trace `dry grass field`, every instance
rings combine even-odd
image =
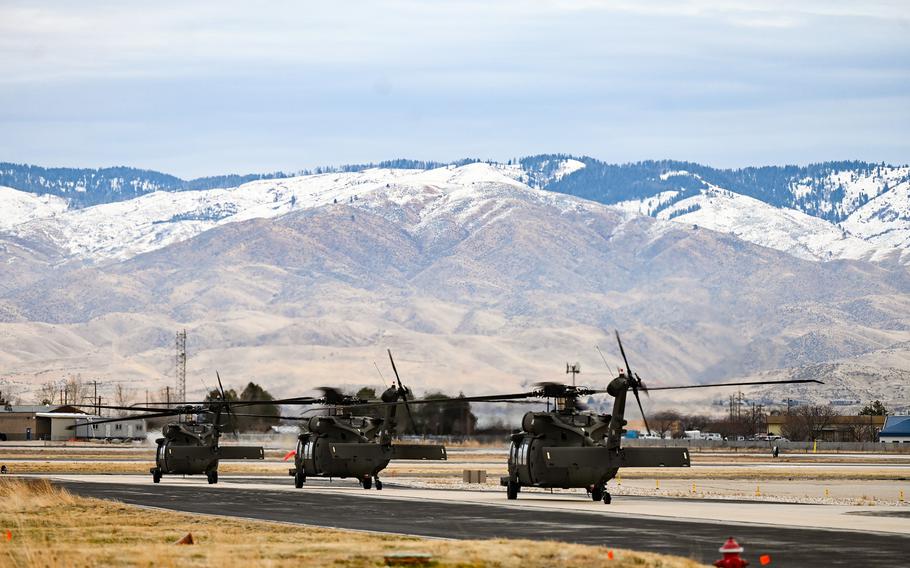
[[[598,547],[526,541],[449,541],[315,528],[268,522],[237,520],[144,509],[114,502],[75,496],[43,480],[21,480],[9,478],[0,481],[0,565],[15,567],[71,566],[325,566],[364,567],[385,565],[385,555],[399,553],[429,553],[435,566],[479,566],[528,567],[541,566],[695,568],[701,565],[688,559]],[[184,546],[174,544],[187,533],[192,533],[197,544]]]

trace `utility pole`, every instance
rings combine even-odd
[[[176,359],[175,363],[176,371],[176,395],[180,401],[186,400],[186,363],[187,359],[186,348],[186,330],[176,333]]]
[[[98,400],[98,396],[97,392],[98,382],[97,380],[93,380],[94,393],[93,394],[93,401],[95,401],[95,415],[99,415],[100,410],[99,405],[100,407],[100,403]]]
[[[166,385],[166,407],[170,409],[170,387]]]

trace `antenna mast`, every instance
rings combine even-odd
[[[580,363],[576,362],[575,364],[571,364],[567,363],[566,366],[566,373],[572,375],[572,387],[576,386],[576,375],[581,373]]]
[[[186,401],[186,362],[187,358],[186,349],[186,329],[176,334],[176,397],[181,401]]]

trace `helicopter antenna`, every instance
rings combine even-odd
[[[382,387],[384,390],[386,383],[387,385],[386,380],[379,367],[378,368],[378,364],[374,361],[374,366],[376,369],[381,379],[382,383]]]
[[[210,394],[212,392],[209,388],[203,377],[200,374],[200,379],[205,389],[206,395]]]
[[[595,348],[598,352],[608,370],[608,371],[612,373],[612,369],[599,346],[599,345],[595,344]]]

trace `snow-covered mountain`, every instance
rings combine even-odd
[[[885,261],[910,262],[910,250],[900,237],[910,235],[910,224],[904,216],[902,234],[900,216],[889,217],[890,225],[882,231],[884,237],[870,232],[876,221],[883,226],[881,210],[884,201],[910,204],[910,196],[900,194],[907,181],[855,211],[843,222],[836,224],[792,208],[771,206],[760,200],[739,194],[703,180],[699,175],[685,171],[671,171],[660,175],[663,181],[682,177],[702,184],[703,188],[663,191],[651,197],[620,202],[615,205],[628,211],[658,218],[696,225],[713,230],[728,233],[750,242],[789,253],[800,258],[823,261],[841,259],[856,259],[880,262]],[[865,214],[872,219],[857,221],[857,217],[864,214],[866,205],[878,214]],[[868,195],[857,187],[851,186],[853,196]],[[876,189],[867,184],[858,183],[870,194]]]
[[[860,207],[854,210],[841,224],[847,231],[877,245],[899,247],[903,249],[910,247],[910,179],[905,178],[892,186],[886,191],[881,191],[873,198]]]
[[[66,200],[52,195],[38,195],[0,186],[0,231],[5,231],[27,222],[46,219],[68,210],[68,204]]]
[[[552,202],[579,202],[555,193],[533,189],[518,181],[524,174],[518,166],[474,163],[459,167],[448,166],[429,170],[397,169],[369,169],[359,172],[322,174],[251,182],[236,188],[199,191],[155,192],[134,199],[66,211],[64,200],[54,197],[17,193],[31,198],[36,203],[50,200],[59,208],[59,215],[45,214],[45,210],[35,209],[34,216],[19,215],[8,224],[7,230],[19,238],[51,244],[78,259],[96,261],[123,260],[185,240],[220,225],[256,218],[272,218],[294,211],[341,202],[369,201],[381,189],[385,198],[410,199],[426,191],[443,193],[451,199],[460,200],[466,209],[471,196],[494,200],[498,195],[505,200],[518,194]],[[504,188],[513,190],[514,195],[500,193]],[[432,223],[432,216],[424,222]]]
[[[152,191],[133,198],[79,208],[68,206],[66,199],[3,188],[0,192],[0,232],[64,251],[68,258],[96,262],[122,260],[184,240],[224,224],[254,218],[269,218],[330,203],[364,199],[386,186],[492,188],[504,183],[539,196],[567,193],[620,208],[625,211],[728,233],[750,242],[787,252],[800,258],[824,261],[844,259],[907,263],[910,259],[910,168],[850,163],[820,169],[796,168],[768,173],[765,169],[726,171],[703,168],[677,169],[678,163],[653,162],[610,168],[600,162],[558,155],[519,159],[505,164],[477,162],[428,168],[374,168],[259,180],[232,187],[201,190]]]

